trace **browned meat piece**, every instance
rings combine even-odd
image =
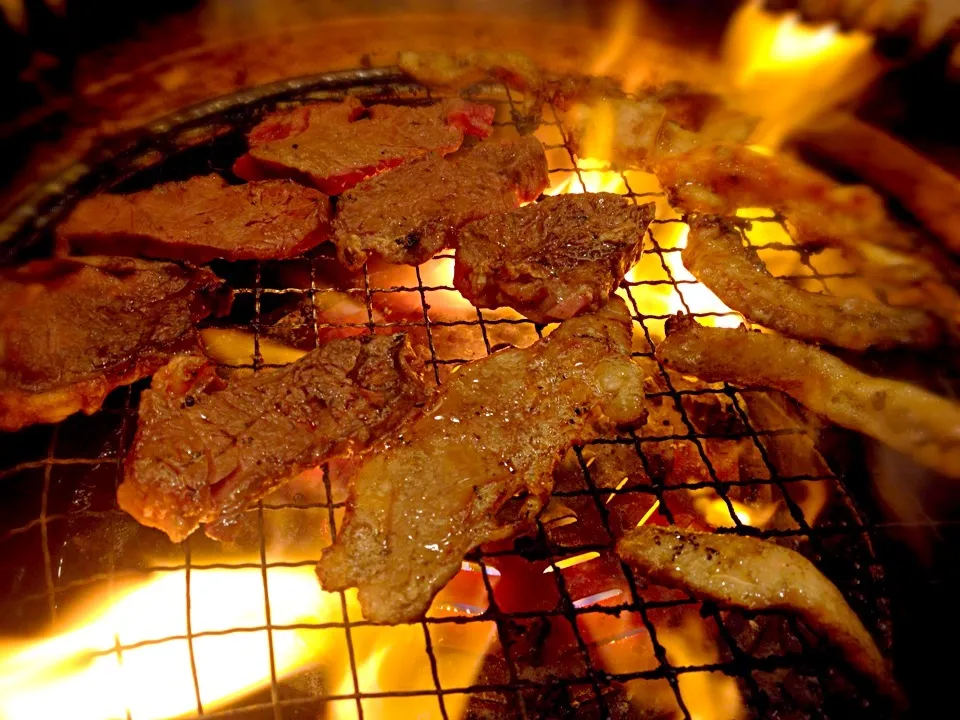
[[[155,375],[151,388],[142,395],[137,433],[126,463],[124,481],[118,490],[119,505],[143,524],[163,530],[174,542],[182,541],[202,523],[214,523],[214,531],[228,528],[247,507],[289,478],[329,459],[363,449],[380,436],[393,429],[410,410],[425,398],[416,358],[403,335],[332,340],[288,366],[225,383],[216,376],[214,366],[202,357],[179,357]]]
[[[669,367],[683,373],[694,375],[707,382],[727,381],[742,386],[760,386],[780,390],[811,410],[836,424],[868,435],[912,457],[918,462],[950,477],[960,478],[960,405],[904,382],[867,375],[817,347],[775,335],[735,329],[709,328],[701,326],[687,316],[668,323],[668,335],[656,350],[657,358]]]
[[[771,275],[752,247],[744,246],[740,230],[731,222],[715,216],[697,216],[688,219],[690,233],[681,257],[685,267],[730,307],[756,322],[786,335],[822,344],[862,351],[872,348],[886,349],[900,345],[931,348],[940,339],[941,329],[936,319],[921,310],[883,305],[858,298],[843,298],[802,290]]]
[[[78,411],[90,414],[98,410],[109,391],[147,376],[166,363],[174,353],[198,347],[194,323],[223,306],[222,282],[210,270],[185,268],[178,265],[109,257],[36,261],[0,274],[0,430],[14,430],[31,424],[57,422]]]
[[[780,609],[798,614],[815,629],[823,632],[843,653],[852,666],[877,683],[880,689],[896,697],[898,692],[889,667],[869,633],[836,587],[810,562],[799,553],[771,542],[728,534],[717,535],[689,530],[646,525],[630,531],[618,543],[617,552],[641,573],[655,582],[688,590],[695,595],[729,606],[753,610]]]
[[[201,264],[217,258],[231,260],[290,258],[299,255],[327,239],[329,234],[330,205],[327,196],[287,180],[273,180],[230,186],[217,174],[160,185],[150,190],[124,195],[101,194],[82,201],[57,231],[59,241],[72,249],[84,252],[183,260]]]
[[[464,156],[452,161],[433,156],[409,163],[394,171],[365,181],[341,196],[335,221],[335,240],[341,262],[353,269],[361,267],[370,253],[390,263],[415,265],[426,261],[443,248],[453,246],[461,228],[468,222],[514,209],[522,202],[533,200],[549,185],[546,157],[541,143],[533,136],[518,141],[480,144]]]
[[[582,312],[598,310],[614,292],[627,271],[639,259],[644,234],[654,215],[654,204],[638,206],[626,198],[611,193],[555,195],[502,215],[493,215],[468,225],[460,232],[453,285],[478,307],[491,308],[509,306],[537,322],[545,323],[567,319]]]
[[[490,135],[494,113],[492,106],[449,100],[427,107],[412,107],[377,105],[365,109],[358,99],[352,97],[337,104],[326,103],[310,105],[270,115],[249,133],[250,150],[234,164],[234,173],[249,180],[273,177],[288,177],[307,182],[330,195],[339,195],[362,180],[411,160],[433,152],[443,155],[457,150],[461,145],[465,133],[483,138]]]
[[[553,486],[553,471],[567,449],[589,432],[590,417],[601,414],[618,423],[633,423],[644,415],[643,373],[630,357],[631,319],[622,300],[614,298],[599,313],[567,320],[545,339],[526,349],[509,349],[461,367],[427,406],[365,460],[354,476],[345,524],[334,546],[325,550],[317,572],[326,591],[357,586],[365,617],[375,622],[398,623],[422,617],[434,596],[459,569],[465,553],[484,542],[505,538],[530,524],[546,503]]]

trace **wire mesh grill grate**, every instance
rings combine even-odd
[[[848,677],[830,649],[798,621],[778,614],[725,611],[637,578],[613,552],[614,538],[641,520],[680,523],[691,492],[712,491],[726,516],[719,530],[776,538],[801,546],[837,584],[882,643],[890,643],[881,566],[875,561],[869,537],[876,530],[847,491],[844,478],[831,473],[785,473],[769,455],[769,442],[810,432],[804,427],[771,427],[757,423],[749,411],[751,392],[724,386],[701,386],[663,369],[652,354],[664,320],[678,308],[706,320],[740,319],[715,309],[701,310],[686,294],[699,286],[677,273],[679,221],[659,194],[637,184],[648,182],[636,167],[607,171],[584,163],[560,114],[548,105],[538,134],[548,150],[554,187],[569,178],[576,191],[592,189],[592,174],[617,177],[616,190],[636,202],[657,201],[658,213],[645,242],[644,269],[628,276],[621,289],[635,320],[635,356],[651,374],[650,401],[670,407],[680,423],[670,427],[646,427],[578,446],[564,461],[554,494],[559,516],[547,511],[533,534],[515,544],[486,547],[469,557],[473,604],[443,598],[417,627],[406,662],[421,665],[417,686],[372,685],[364,674],[373,626],[358,616],[353,598],[340,594],[333,620],[287,623],[273,615],[272,570],[309,569],[336,536],[346,502],[340,479],[345,469],[328,464],[312,493],[269,498],[251,512],[252,544],[219,550],[203,536],[174,547],[157,533],[137,526],[115,507],[115,491],[135,426],[138,394],[146,383],[116,391],[101,412],[91,418],[72,418],[53,428],[35,428],[2,439],[0,482],[22,492],[23,501],[5,511],[0,525],[0,559],[9,578],[1,600],[10,626],[57,622],[63,610],[95,588],[114,598],[130,575],[183,573],[185,583],[184,633],[132,640],[118,636],[100,654],[118,656],[160,644],[185,643],[195,706],[187,710],[203,717],[314,717],[325,708],[337,716],[378,717],[378,700],[432,702],[423,716],[450,717],[701,717],[698,677],[730,677],[750,716],[764,717],[799,706],[799,716],[847,717],[853,708],[866,711],[870,702],[856,678]],[[256,370],[275,365],[275,346],[291,340],[307,348],[336,333],[409,332],[426,354],[428,373],[439,386],[458,366],[508,345],[530,344],[550,329],[505,312],[467,308],[448,280],[453,254],[447,251],[418,269],[363,268],[362,273],[346,278],[327,252],[295,261],[219,264],[214,269],[227,278],[237,295],[231,316],[212,322],[208,328],[249,333],[249,349],[237,363],[218,358],[225,365]],[[222,150],[278,93],[251,96],[201,119],[215,129],[184,148],[176,121],[156,128],[127,155],[120,152],[75,187],[59,188],[59,205],[48,198],[30,229],[34,232],[24,247],[42,247],[40,234],[71,197],[120,181],[125,190],[204,171],[227,171]],[[208,701],[202,645],[218,638],[245,633],[264,636],[267,690],[252,693],[224,708]],[[193,620],[198,578],[213,570],[258,570],[263,592],[263,621],[241,627],[197,628]],[[277,669],[276,647],[290,632],[340,633],[348,681],[332,688],[328,681],[299,690],[296,674]],[[832,283],[857,281],[845,267],[826,263],[791,244],[784,218],[763,216],[755,226],[777,226],[780,239],[762,245],[762,252],[793,257],[784,277],[829,292]],[[370,77],[343,74],[336,90],[291,85],[282,97],[294,101],[337,98],[349,90],[365,98],[400,102],[431,100],[429,89],[397,83],[372,85]],[[481,627],[490,634],[483,658],[469,682],[449,682],[454,631]],[[518,100],[507,88],[485,85],[475,95],[497,107],[497,135],[517,134]],[[676,626],[694,617],[716,648],[707,660],[677,657]],[[703,471],[680,485],[666,481],[658,465],[664,448],[688,447],[689,460]],[[715,444],[735,443],[755,458],[751,472],[731,476],[715,465]],[[307,553],[286,554],[277,526],[322,527],[321,538],[311,535]],[[782,517],[780,523],[754,527],[741,502],[751,494],[767,498]],[[730,421],[720,429],[705,429],[690,407],[713,401],[726,407]],[[797,489],[834,496],[821,522],[809,524]],[[603,473],[629,456],[634,469],[612,484]],[[302,306],[299,323],[276,322],[293,307]],[[137,162],[158,149],[163,162],[143,168]],[[372,71],[372,82],[389,82],[394,77]],[[669,312],[650,306],[650,292]],[[649,716],[637,710],[650,700]]]

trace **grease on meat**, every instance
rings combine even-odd
[[[361,450],[392,429],[426,396],[419,375],[419,362],[403,335],[334,339],[284,367],[225,382],[216,375],[215,367],[203,357],[179,356],[154,376],[152,385],[141,398],[137,432],[125,466],[125,478],[118,491],[119,505],[143,524],[160,529],[174,541],[183,540],[202,523],[211,523],[206,532],[213,536],[227,534],[241,512],[286,480],[327,460]]]
[[[317,570],[324,589],[334,590],[357,586],[365,617],[376,622],[397,623],[421,618],[437,591],[457,572],[466,553],[484,542],[509,537],[532,521],[546,504],[553,486],[553,471],[567,449],[589,432],[590,418],[599,412],[617,423],[634,423],[644,416],[643,372],[630,358],[632,323],[624,303],[616,297],[597,313],[568,320],[543,340],[525,349],[508,349],[459,368],[424,410],[365,460],[354,477],[345,525],[331,548],[326,549]]]

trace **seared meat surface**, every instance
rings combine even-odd
[[[212,260],[281,259],[299,255],[327,239],[329,232],[330,206],[328,198],[319,192],[287,180],[273,180],[230,186],[217,174],[159,185],[149,190],[123,195],[102,194],[83,200],[56,232],[61,245],[84,252],[183,260],[199,264]]]
[[[516,208],[520,203],[535,199],[549,184],[546,157],[541,143],[533,136],[516,141],[481,143],[461,158],[446,160],[435,155],[409,163],[389,173],[364,181],[341,197],[335,222],[335,241],[341,262],[352,268],[359,268],[371,253],[389,263],[415,265],[426,261],[443,248],[455,245],[460,229],[468,222]]]
[[[111,257],[88,257],[37,261],[0,273],[0,429],[13,430],[35,423],[55,423],[78,411],[93,414],[112,390],[145,377],[167,362],[174,353],[198,347],[194,323],[224,304],[220,291],[223,282],[208,270],[187,268],[172,264]]]
[[[638,206],[626,198],[610,193],[556,195],[501,215],[493,215],[467,225],[460,234],[453,285],[477,307],[492,308],[508,306],[537,322],[548,323],[599,309],[614,292],[627,271],[639,259],[644,234],[654,215],[654,204]]]
[[[358,99],[351,97],[339,103],[314,104],[269,115],[247,135],[251,149],[234,164],[234,172],[241,177],[251,180],[275,177],[288,177],[311,184],[329,195],[338,195],[364,179],[432,152],[443,155],[460,148],[465,133],[483,138],[490,134],[494,113],[494,107],[455,100],[448,100],[426,107],[378,105],[365,109]]]
[[[688,316],[667,324],[668,335],[656,350],[657,357],[664,365],[682,373],[694,375],[707,382],[728,382],[741,386],[765,387],[780,390],[811,410],[836,424],[872,437],[912,457],[918,462],[949,477],[960,478],[960,404],[905,382],[868,375],[818,347],[776,335],[735,329],[702,327]]]
[[[781,609],[798,614],[828,637],[843,653],[852,666],[876,682],[881,689],[896,695],[896,688],[887,663],[867,630],[836,587],[809,561],[797,552],[771,542],[754,538],[646,525],[630,531],[618,543],[617,552],[644,576],[656,582],[687,590],[695,595],[727,606],[755,610]]]
[[[731,222],[715,216],[697,216],[688,219],[690,230],[686,247],[682,250],[682,259],[686,268],[726,304],[751,320],[786,335],[822,344],[862,351],[874,348],[886,349],[897,346],[932,347],[940,339],[941,329],[937,320],[922,310],[885,305],[855,297],[845,298],[803,290],[770,274],[754,249],[743,244],[741,231]]]
[[[235,522],[241,512],[284,481],[331,458],[352,454],[394,428],[425,397],[417,360],[404,335],[338,339],[325,344],[288,366],[224,382],[205,358],[179,357],[155,375],[151,388],[143,393],[136,436],[125,466],[125,478],[117,493],[120,506],[143,524],[163,530],[173,541],[182,541],[202,523],[212,523],[211,535]]]
[[[333,547],[326,549],[317,570],[324,590],[337,590],[357,586],[365,617],[376,622],[396,623],[422,618],[435,594],[458,571],[467,552],[485,542],[509,537],[535,520],[553,488],[553,470],[569,447],[589,434],[591,416],[602,413],[617,423],[634,423],[644,416],[643,372],[631,359],[631,320],[623,301],[615,297],[598,313],[567,320],[545,339],[525,349],[509,349],[461,367],[422,411],[367,456],[353,478],[346,521]]]

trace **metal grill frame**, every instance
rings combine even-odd
[[[189,646],[198,716],[227,717],[258,711],[281,719],[285,708],[337,701],[355,701],[358,717],[363,718],[363,699],[420,695],[436,696],[440,717],[449,718],[443,699],[450,694],[495,692],[514,697],[516,715],[524,718],[536,716],[526,705],[524,691],[543,687],[521,678],[509,652],[503,652],[511,682],[454,688],[442,686],[429,628],[435,624],[494,621],[501,644],[510,636],[506,625],[524,616],[499,609],[484,563],[498,554],[477,551],[469,557],[480,565],[489,607],[476,617],[430,617],[420,622],[434,685],[433,691],[361,692],[351,630],[371,623],[349,619],[346,597],[341,593],[342,622],[288,626],[271,623],[268,575],[269,568],[311,565],[315,562],[268,562],[263,513],[276,509],[260,504],[256,510],[260,534],[260,563],[198,563],[192,560],[190,542],[183,543],[183,563],[148,567],[147,572],[186,572],[187,634],[161,638],[104,649],[103,654],[127,652],[141,646],[185,640]],[[569,619],[587,675],[554,681],[572,708],[592,706],[603,718],[611,715],[606,692],[611,683],[640,679],[666,679],[685,718],[691,718],[677,679],[686,673],[719,671],[737,678],[746,705],[763,717],[770,701],[757,683],[753,672],[810,666],[804,656],[756,657],[739,647],[716,606],[689,598],[658,602],[642,600],[634,574],[619,561],[632,593],[626,604],[577,608],[557,564],[563,557],[593,550],[610,551],[613,539],[605,497],[640,492],[659,502],[660,511],[670,523],[674,522],[665,496],[675,488],[656,483],[614,489],[597,487],[580,446],[575,450],[587,489],[555,492],[555,496],[590,498],[595,504],[611,543],[572,549],[552,546],[545,525],[538,523],[538,541],[551,550],[549,561],[562,603],[553,611],[535,613],[536,618],[559,614]],[[870,546],[870,536],[878,530],[838,476],[781,476],[770,459],[760,438],[790,431],[754,428],[743,404],[743,391],[725,384],[718,389],[677,389],[669,372],[657,364],[666,391],[654,395],[672,400],[686,427],[686,433],[644,437],[636,432],[615,440],[598,440],[632,445],[645,469],[649,471],[643,444],[676,440],[692,441],[711,479],[681,486],[684,491],[706,486],[715,490],[727,506],[734,528],[717,530],[766,537],[803,537],[817,556],[827,553],[823,540],[839,535]],[[44,235],[80,196],[111,186],[184,150],[210,129],[232,128],[253,109],[268,110],[281,103],[335,98],[337,93],[354,92],[366,99],[433,99],[429,89],[412,85],[395,69],[381,68],[320,75],[278,83],[206,103],[151,124],[141,132],[110,143],[39,191],[0,226],[0,262],[34,253]],[[270,656],[270,701],[212,712],[204,710],[193,646],[195,638],[234,632],[266,632]],[[338,629],[345,632],[354,693],[304,699],[281,699],[273,651],[273,632],[298,629]],[[135,390],[118,389],[122,405],[110,411],[121,414],[120,444],[110,458],[59,457],[59,425],[52,428],[45,458],[0,469],[0,480],[27,470],[43,471],[40,517],[18,527],[0,528],[0,548],[13,537],[39,527],[43,548],[45,592],[16,599],[15,604],[46,598],[51,621],[58,617],[57,595],[78,586],[115,582],[113,558],[110,571],[67,586],[55,584],[47,525],[63,518],[49,512],[52,470],[61,465],[116,464],[116,483],[123,477],[124,458],[136,423]],[[208,568],[259,568],[264,582],[265,626],[194,633],[190,623],[191,572]],[[711,436],[698,433],[681,400],[691,394],[716,394],[729,398],[771,477],[721,481],[702,443]],[[587,613],[618,614],[625,611],[638,613],[650,637],[657,663],[654,670],[615,675],[594,664],[576,618]],[[648,612],[654,608],[684,605],[698,607],[704,618],[712,618],[733,660],[710,665],[672,666]],[[427,292],[454,291],[454,287],[425,285],[418,267],[416,287],[372,288],[364,265],[362,290],[368,319],[356,328],[402,331],[409,323],[375,323],[372,295],[382,292],[415,292],[419,295],[430,358],[426,363],[439,386],[441,365],[459,365],[468,359],[438,359],[432,329],[458,324],[478,326],[488,355],[492,350],[487,328],[493,323],[527,323],[543,338],[543,327],[526,320],[490,320],[478,309],[475,321],[444,322],[430,317]],[[757,530],[743,525],[728,496],[732,486],[763,483],[776,486],[797,526],[794,530]],[[835,487],[854,521],[810,527],[786,487],[795,482],[823,482]],[[666,320],[666,316],[643,314],[632,289],[642,285],[670,284],[690,313],[680,289],[686,281],[674,278],[665,258],[680,249],[660,246],[658,231],[672,220],[656,219],[651,226],[643,252],[657,255],[667,280],[624,281],[631,313],[642,328],[649,351],[634,354],[655,361],[649,321]],[[253,322],[244,328],[254,331],[254,370],[266,366],[261,351],[261,301],[268,294],[298,294],[311,299],[326,291],[317,286],[317,258],[310,258],[310,288],[264,288],[262,271],[266,263],[256,263],[253,288],[236,288],[236,292],[253,296]],[[889,652],[890,642],[882,566],[877,561],[853,574],[872,606],[865,621]],[[571,166],[550,169],[551,174],[572,172],[585,190],[584,173],[597,170],[583,168],[557,110],[547,105],[542,124],[557,127],[563,143],[548,149],[565,149]],[[824,696],[826,714],[830,714],[829,668],[821,661],[827,650],[801,630],[799,620],[788,619],[797,639],[815,658],[811,669]],[[845,276],[820,274],[810,260],[810,252],[785,244],[774,249],[795,251],[808,272],[802,279],[817,281],[829,293],[825,280]],[[323,473],[328,503],[299,506],[326,509],[332,534],[336,538],[335,511],[345,503],[335,502],[328,472]],[[499,86],[515,124],[521,116],[517,95],[504,86]],[[633,192],[625,172],[617,169],[633,203],[648,201],[650,194]],[[584,705],[572,688],[589,685],[593,697]],[[314,315],[312,328],[315,339],[325,326]],[[787,229],[781,216],[755,222],[777,222]],[[89,512],[91,518],[119,511]],[[748,617],[778,613],[740,613]],[[862,617],[866,607],[854,605]]]

